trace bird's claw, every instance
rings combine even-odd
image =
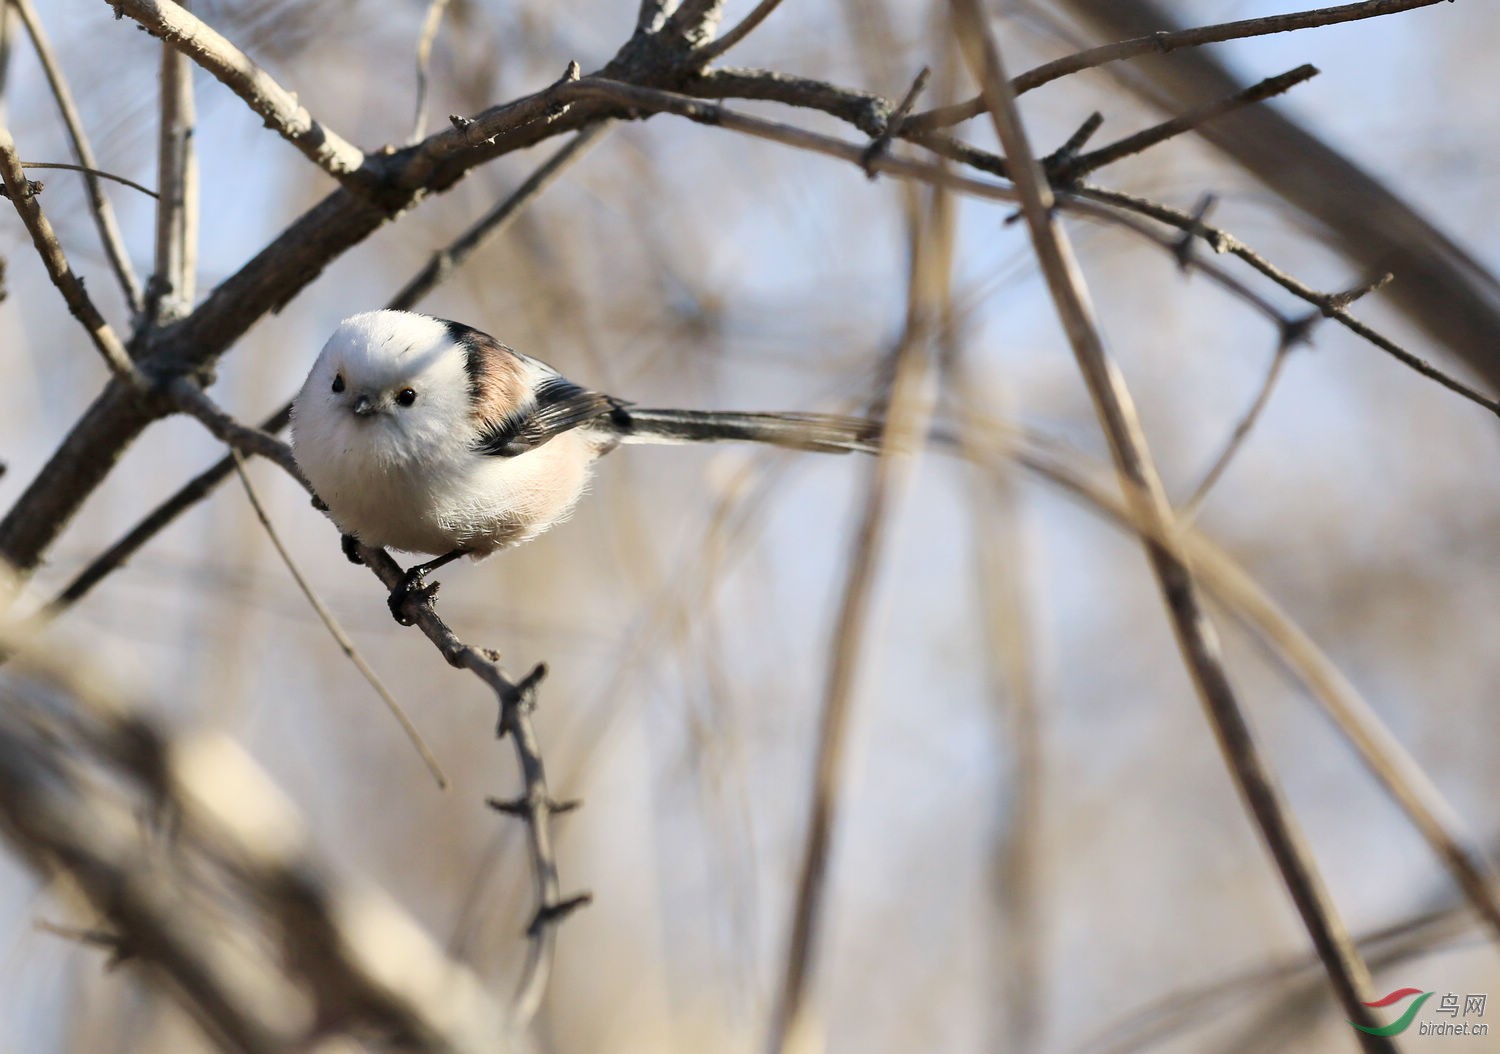
[[[402,579],[391,592],[388,598],[388,607],[395,621],[402,626],[414,625],[414,620],[405,612],[409,602],[414,601],[419,605],[429,605],[438,592],[440,583],[423,584],[423,568],[415,568],[405,573]]]
[[[341,534],[341,550],[350,563],[362,566],[365,562],[358,552],[359,543],[355,536],[348,534]]]

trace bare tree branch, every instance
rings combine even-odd
[[[99,178],[112,181],[136,190],[154,199],[159,198],[157,192],[137,182],[117,174],[80,165],[55,162],[31,162],[24,161],[20,163],[24,169],[61,170],[72,171],[90,174]]]
[[[701,48],[697,52],[697,59],[705,65],[734,47],[760,25],[780,4],[782,0],[759,0],[756,6],[738,23],[722,36]]]
[[[274,130],[320,168],[342,183],[352,184],[367,160],[361,150],[316,120],[292,94],[217,31],[172,0],[105,0],[118,17],[129,16],[153,35],[190,58],[236,94]]]
[[[449,0],[430,0],[419,36],[416,51],[416,79],[417,87],[413,123],[409,138],[411,142],[420,141],[425,135],[427,119],[427,105],[429,90],[429,71],[431,51]]]
[[[1129,156],[1140,153],[1169,139],[1197,129],[1217,118],[1283,93],[1317,75],[1319,69],[1309,64],[1304,64],[1289,72],[1265,79],[1248,88],[1120,140],[1110,145],[1075,157],[1057,166],[1048,175],[1057,183],[1069,183],[1089,173]]]
[[[1161,528],[1162,540],[1149,541],[1146,547],[1185,662],[1236,784],[1262,833],[1348,1019],[1379,1027],[1365,1004],[1370,977],[1321,882],[1310,853],[1283,802],[1272,773],[1257,746],[1225,670],[1217,637],[1206,615],[1177,534],[1172,513],[1122,377],[1105,350],[1067,240],[1052,216],[1053,196],[1030,149],[1012,89],[977,0],[954,0],[955,27],[1001,142],[1012,164],[1023,210],[1040,263],[1108,441],[1119,477],[1135,517]],[[1369,1052],[1394,1050],[1388,1039],[1361,1032],[1361,1042]]]
[[[0,171],[8,196],[26,227],[51,279],[65,300],[71,313],[81,323],[114,374],[137,391],[144,391],[147,386],[122,343],[86,294],[81,280],[72,270],[52,228],[30,188],[9,130],[0,126]]]
[[[120,284],[126,303],[132,314],[142,309],[142,293],[112,209],[94,173],[100,168],[85,133],[82,122],[59,62],[43,29],[30,0],[7,0],[8,5],[14,7],[26,28],[60,111],[78,164],[84,172],[90,207],[107,259]]]
[[[1472,255],[1374,175],[1275,108],[1255,107],[1226,117],[1203,128],[1202,135],[1295,208],[1322,225],[1333,245],[1353,262],[1358,273],[1393,273],[1397,279],[1388,293],[1390,301],[1486,381],[1491,390],[1500,389],[1500,355],[1493,335],[1500,330],[1500,282]],[[1228,94],[1242,85],[1211,52],[1193,51],[1138,66],[1152,100],[1173,109],[1195,105],[1195,100]],[[1142,0],[1067,0],[1065,6],[1111,35],[1160,30],[1173,37],[1171,7]],[[1366,17],[1424,4],[1365,3],[1330,9]]]
[[[328,632],[340,649],[379,697],[398,724],[441,791],[450,788],[450,781],[437,759],[404,709],[369,664],[306,578],[282,542],[245,470],[241,456],[236,448],[231,447],[230,457],[251,506],[282,562]]]
[[[1130,211],[1159,221],[1202,240],[1216,251],[1237,257],[1280,286],[1318,309],[1321,314],[1338,322],[1415,371],[1500,417],[1500,401],[1486,395],[1370,327],[1347,310],[1350,301],[1348,293],[1322,293],[1283,271],[1228,232],[1203,222],[1201,217],[1132,195],[1087,184],[1069,188],[1068,195]]]
[[[155,322],[174,320],[190,310],[195,296],[198,219],[198,176],[195,144],[195,117],[192,68],[187,57],[170,43],[162,43],[158,181],[160,196],[157,208],[155,271],[148,292],[148,316]]]
[[[867,472],[856,534],[851,546],[837,620],[830,641],[830,658],[820,719],[810,804],[786,949],[786,961],[771,1018],[766,1050],[772,1054],[804,1049],[814,1025],[807,1007],[807,993],[827,891],[827,877],[855,687],[878,568],[890,515],[898,500],[910,462],[905,455],[927,434],[930,410],[925,390],[932,363],[930,344],[940,305],[947,297],[953,242],[950,216],[939,188],[927,216],[913,223],[907,318],[902,338],[892,358],[888,425],[882,432],[877,458]]]
[[[96,917],[108,919],[124,953],[166,974],[172,991],[220,1044],[232,1050],[263,1054],[305,1048],[330,1029],[355,1035],[380,1033],[402,1048],[431,1053],[501,1050],[506,1018],[465,968],[448,960],[415,923],[383,896],[336,881],[310,852],[310,841],[293,809],[247,756],[223,737],[177,738],[148,716],[105,697],[81,678],[75,656],[65,664],[28,652],[11,660],[12,672],[0,687],[0,828],[40,875],[70,877]],[[151,814],[172,818],[171,837],[140,821]]]
[[[1176,31],[1159,30],[1065,56],[1019,75],[1011,83],[1017,96],[1074,73],[1142,55],[1159,54],[1231,40],[1320,27],[1403,12],[1452,0],[1366,0],[1359,2],[1309,11],[1270,16]],[[965,121],[986,112],[982,94],[964,102],[916,114],[905,123],[907,128],[929,130]]]
[[[1250,406],[1231,432],[1222,449],[1191,494],[1178,510],[1179,518],[1185,523],[1193,523],[1210,492],[1242,447],[1267,405],[1291,351],[1291,345],[1283,341],[1274,350],[1271,362]]]

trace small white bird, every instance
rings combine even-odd
[[[595,460],[622,442],[667,443],[744,440],[823,452],[874,451],[881,431],[876,421],[826,415],[645,410],[570,382],[547,364],[516,352],[472,327],[419,314],[383,310],[356,315],[342,322],[321,351],[293,405],[293,448],[298,464],[344,534],[345,553],[356,560],[352,542],[436,555],[410,569],[389,600],[392,612],[403,625],[411,622],[403,610],[410,594],[429,600],[437,587],[420,588],[423,575],[463,555],[479,558],[528,540],[567,518],[587,486]]]

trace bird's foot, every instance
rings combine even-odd
[[[419,565],[407,571],[388,597],[388,607],[397,624],[410,627],[415,621],[407,612],[408,604],[414,601],[418,605],[430,605],[439,591],[439,583],[424,584],[423,578],[427,570],[426,565]]]
[[[359,543],[355,536],[348,534],[341,534],[341,550],[350,563],[362,566],[365,562],[358,552]]]

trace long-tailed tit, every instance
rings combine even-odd
[[[322,349],[293,405],[293,449],[299,466],[343,532],[345,553],[356,560],[353,542],[435,555],[435,559],[412,567],[391,597],[392,613],[405,624],[404,601],[411,592],[429,598],[436,587],[420,588],[423,575],[464,555],[479,558],[529,540],[568,517],[587,486],[595,460],[620,444],[742,440],[824,452],[871,451],[880,441],[877,421],[822,415],[642,409],[570,382],[547,364],[512,350],[485,333],[455,322],[399,311],[374,311],[345,319]]]

